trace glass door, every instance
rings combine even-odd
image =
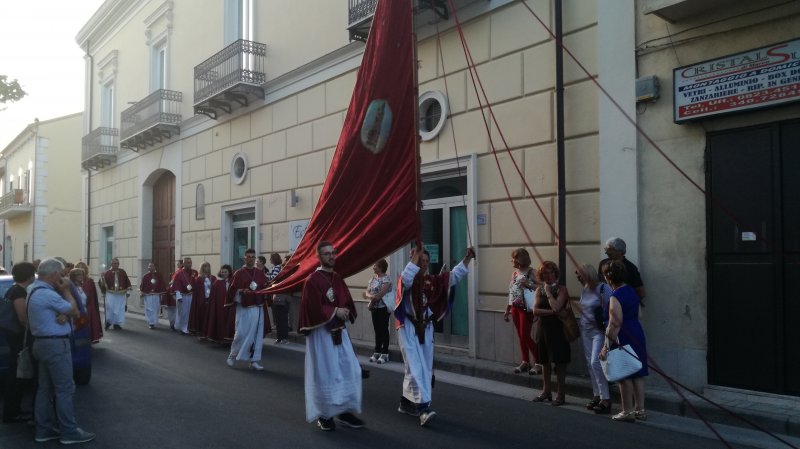
[[[256,237],[255,214],[253,210],[234,213],[232,217],[233,235],[231,253],[233,258],[231,265],[236,269],[243,265],[245,252],[248,248],[254,248],[258,252],[256,245]]]

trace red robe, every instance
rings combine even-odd
[[[188,327],[190,333],[200,334],[201,336],[205,336],[206,323],[207,317],[207,306],[210,299],[210,294],[208,299],[205,298],[205,277],[201,276],[197,276],[193,281],[193,290],[194,293],[190,311]],[[210,289],[217,280],[215,276],[210,275],[211,283]]]
[[[103,335],[103,330],[102,321],[99,310],[99,304],[97,292],[97,287],[93,279],[87,276],[82,287],[87,299],[87,310],[90,328],[90,339],[92,343],[98,343]]]
[[[143,275],[138,289],[144,294],[158,294],[162,296],[167,291],[167,287],[160,273],[156,272],[148,272]],[[155,284],[150,280],[155,279]]]
[[[193,301],[196,296],[193,283],[196,276],[196,271],[192,270],[188,271],[185,269],[178,271],[174,274],[169,291],[170,295],[174,295],[179,291],[181,295],[192,294]]]
[[[347,308],[349,312],[349,317],[351,324],[355,321],[357,314],[353,300],[348,288],[343,279],[337,273],[318,270],[308,276],[303,287],[299,315],[299,332],[307,335],[311,331],[322,326],[327,326],[331,331],[344,328],[346,323],[335,316],[336,308]],[[328,294],[330,289],[334,298],[329,298]]]
[[[114,278],[114,270],[107,270],[102,276],[102,280],[105,288],[104,291],[119,292],[125,292],[132,286],[129,278],[124,269],[119,268],[117,271],[117,275],[118,285],[115,285]]]
[[[396,329],[408,324],[414,325],[420,344],[424,344],[425,329],[429,321],[434,320],[439,321],[446,316],[455,297],[451,292],[449,287],[450,272],[444,272],[437,275],[426,274],[422,275],[418,273],[410,289],[404,289],[402,283],[402,277],[398,282],[394,312]],[[411,311],[407,314],[405,302],[411,302]],[[430,309],[431,315],[424,320],[426,307]]]
[[[271,305],[271,294],[268,295],[257,292],[267,288],[269,281],[264,271],[255,267],[252,268],[242,267],[234,273],[226,297],[226,306],[229,307],[240,305],[243,307],[257,306],[262,307]],[[264,334],[271,332],[271,325],[269,317],[265,310],[264,316],[265,320],[264,327]],[[236,304],[235,299],[237,292],[240,294],[241,304]],[[251,281],[256,283],[255,289],[251,289]]]
[[[210,299],[207,305],[207,321],[204,335],[209,339],[218,343],[230,343],[233,339],[235,332],[235,308],[231,307],[225,307],[225,303],[227,296],[229,280],[219,279],[212,286],[212,290]]]
[[[170,281],[166,294],[162,296],[161,305],[169,307],[176,307],[177,305],[176,301],[174,297],[174,291],[172,288],[176,277],[180,274],[185,272],[185,270],[177,270],[171,274]],[[191,274],[192,278],[195,278],[198,274],[197,270],[192,269]]]

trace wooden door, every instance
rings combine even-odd
[[[152,248],[153,262],[167,282],[175,261],[175,212],[176,208],[175,199],[176,180],[174,174],[166,171],[156,182],[153,188],[153,211]]]

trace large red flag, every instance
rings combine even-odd
[[[379,0],[351,101],[330,169],[318,203],[300,245],[268,291],[274,293],[300,290],[307,276],[317,268],[316,245],[322,241],[330,241],[339,252],[335,270],[345,278],[362,270],[377,260],[416,238],[419,228],[417,205],[417,184],[418,180],[415,111],[417,107],[412,13],[412,0]]]

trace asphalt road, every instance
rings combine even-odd
[[[365,429],[338,428],[333,432],[320,432],[313,423],[305,423],[303,379],[304,356],[301,345],[265,346],[262,364],[267,368],[262,372],[250,371],[245,364],[232,369],[226,366],[227,349],[192,337],[183,337],[164,329],[148,330],[142,321],[131,319],[123,331],[109,331],[95,350],[91,385],[77,388],[75,403],[78,423],[84,429],[97,433],[97,440],[84,446],[103,448],[342,448],[537,448],[616,448],[679,449],[724,447],[720,442],[649,425],[612,422],[607,416],[597,416],[579,411],[576,407],[553,407],[482,391],[480,380],[475,380],[476,389],[448,383],[439,379],[434,390],[434,407],[439,414],[429,427],[421,428],[417,419],[396,412],[402,383],[399,362],[391,362],[388,369],[371,367],[371,378],[364,381],[362,418],[368,423]],[[0,449],[57,447],[57,442],[33,443],[33,430],[23,424],[0,426]]]

